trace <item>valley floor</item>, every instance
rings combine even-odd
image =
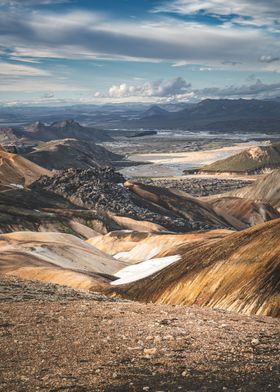
[[[69,391],[73,392],[96,391],[247,391],[279,391],[280,376],[278,364],[280,326],[278,320],[266,317],[246,316],[238,314],[193,307],[144,304],[107,298],[99,294],[78,293],[71,289],[49,284],[23,281],[17,278],[0,276],[0,338],[1,352],[0,391]]]

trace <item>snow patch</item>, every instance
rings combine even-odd
[[[135,256],[135,252],[134,249],[137,248],[137,244],[131,251],[123,252],[119,252],[113,256],[115,259],[124,261],[128,261],[132,258],[131,257]],[[139,260],[140,258],[138,260],[138,261],[144,261],[152,259],[160,252],[160,248],[158,247],[154,247],[156,248],[151,249],[148,254],[144,257],[142,257],[142,260]]]
[[[11,183],[10,186],[12,186],[19,189],[24,189],[24,186],[23,185]]]
[[[140,263],[128,266],[124,268],[117,272],[114,276],[119,278],[118,280],[111,282],[111,285],[118,285],[130,283],[142,279],[151,275],[161,270],[175,262],[181,259],[181,255],[172,255],[174,256],[169,256],[161,258],[146,260]]]

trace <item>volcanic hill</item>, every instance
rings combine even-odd
[[[123,158],[121,155],[115,154],[105,149],[105,148],[90,141],[72,139],[53,140],[39,145],[31,152],[25,155],[26,158],[35,163],[50,170],[62,170],[72,168],[79,168],[84,169],[92,167],[116,165],[120,164]]]
[[[217,161],[209,165],[204,166],[198,169],[196,169],[200,172],[219,173],[223,172],[234,173],[243,173],[252,174],[260,172],[264,170],[271,169],[276,169],[280,167],[280,143],[275,143],[268,146],[257,146],[241,152],[240,153],[222,160]]]
[[[39,122],[26,126],[22,134],[27,137],[37,140],[44,141],[48,141],[62,139],[73,138],[79,140],[85,140],[95,142],[101,142],[111,140],[110,136],[103,130],[97,129],[93,127],[86,127],[81,125],[77,122],[73,120],[65,120],[60,122],[55,122],[49,125]]]

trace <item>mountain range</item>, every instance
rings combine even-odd
[[[154,106],[144,112],[136,119],[121,122],[125,128],[143,128],[154,129],[152,128],[167,129],[200,130],[215,132],[232,132],[236,131],[253,132],[279,132],[280,114],[280,103],[276,101],[247,100],[243,99],[234,100],[226,99],[207,99],[193,105],[188,105],[185,109],[174,112],[170,112],[157,106]]]
[[[85,127],[73,120],[65,120],[47,125],[40,122],[36,122],[23,128],[0,128],[0,143],[6,151],[20,154],[29,160],[49,170],[61,170],[69,168],[86,168],[98,166],[108,166],[112,165],[116,166],[125,165],[124,157],[118,154],[114,154],[99,144],[112,139],[105,131],[90,127]]]

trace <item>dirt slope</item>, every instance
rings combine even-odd
[[[0,390],[22,392],[22,391],[113,392],[205,391],[212,392],[224,391],[269,392],[277,391],[280,382],[279,367],[277,361],[277,355],[279,348],[279,321],[264,317],[253,317],[196,307],[180,307],[126,302],[118,303],[94,294],[89,295],[49,284],[26,282],[16,279],[2,279],[0,274],[0,324],[1,366]]]
[[[224,217],[229,222],[233,219],[235,220],[233,222],[237,221],[242,223],[244,228],[245,228],[269,221],[275,219],[280,218],[280,215],[278,211],[268,203],[263,202],[259,201],[255,201],[244,198],[232,197],[231,195],[226,197],[211,198],[208,202],[217,214]]]
[[[11,184],[23,186],[24,187],[29,185],[33,182],[37,180],[42,176],[51,176],[51,172],[40,166],[30,161],[19,155],[6,152],[0,149],[0,191],[9,188]]]
[[[151,301],[156,303],[179,304],[195,304],[208,307],[224,309],[247,314],[260,314],[274,316],[280,316],[280,283],[279,279],[280,273],[280,220],[278,219],[246,230],[226,236],[226,238],[211,242],[204,241],[187,244],[181,247],[170,248],[164,255],[181,254],[181,260],[167,267],[161,271],[149,277],[127,285],[119,286],[117,292],[129,298],[144,301]]]
[[[280,207],[280,170],[274,170],[273,172],[261,178],[250,185],[230,192],[229,195],[234,196],[245,198],[253,200],[260,200],[269,203],[276,208]]]

